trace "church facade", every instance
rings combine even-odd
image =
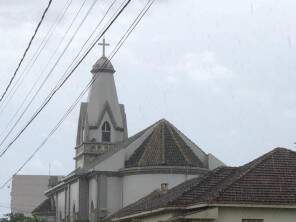
[[[103,55],[94,65],[91,71],[94,81],[89,92],[87,101],[81,104],[78,124],[75,154],[76,169],[61,180],[57,185],[46,191],[47,200],[39,206],[35,213],[41,215],[50,215],[51,219],[58,222],[67,221],[74,221],[78,219],[87,219],[91,221],[102,219],[135,202],[155,190],[160,188],[164,189],[178,185],[191,178],[198,177],[219,166],[224,164],[212,155],[204,152],[171,123],[164,119],[160,120],[136,134],[128,138],[127,121],[124,106],[118,100],[114,78],[115,69],[109,60]]]

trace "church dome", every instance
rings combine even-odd
[[[97,61],[93,66],[91,72],[92,73],[94,74],[100,72],[107,72],[114,73],[115,71],[113,66],[108,58],[104,56],[101,57],[101,58],[97,60]]]
[[[192,167],[207,168],[204,164],[194,152],[184,139],[180,134],[180,133],[172,124],[165,120],[161,120],[154,126],[153,130],[149,136],[144,140],[130,157],[125,163],[125,168],[138,167],[165,166],[175,166]]]

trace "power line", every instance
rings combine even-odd
[[[2,113],[8,105],[11,100],[23,82],[24,78],[29,71],[31,70],[35,63],[38,58],[43,51],[48,42],[51,38],[59,23],[61,22],[69,8],[72,2],[72,0],[68,0],[65,5],[63,9],[61,14],[56,17],[55,21],[50,28],[43,39],[38,47],[33,54],[34,54],[29,61],[19,76],[16,80],[15,83],[10,89],[7,94],[4,98],[2,103],[0,103],[0,116]]]
[[[58,86],[54,88],[52,92],[48,96],[43,103],[36,111],[30,119],[25,125],[17,134],[12,140],[3,150],[0,154],[1,158],[6,152],[22,134],[26,129],[35,119],[42,111],[51,100],[56,93],[64,84],[71,76],[78,67],[96,44],[100,39],[107,31],[127,6],[130,2],[132,0],[128,0],[120,10],[106,27],[102,33],[99,38],[98,38],[93,42],[91,46],[77,63],[67,76],[64,78]]]
[[[58,64],[75,37],[80,29],[82,25],[85,21],[90,12],[93,8],[97,1],[98,0],[93,0],[93,2],[85,15],[78,26],[77,27],[74,33],[71,37],[66,46],[51,69],[48,73],[35,93],[21,114],[6,135],[0,142],[0,147],[4,143],[16,126],[21,120],[37,96],[51,75],[55,68]],[[87,0],[84,0],[84,1],[79,9],[76,13],[74,17],[63,38],[64,39],[69,31],[72,27]],[[17,110],[15,114],[12,118],[13,119],[17,114],[28,97],[33,90],[37,83],[40,78],[39,78],[38,78],[33,85],[29,92],[25,97],[22,104],[21,105]],[[45,71],[51,59],[50,60],[46,66],[43,70],[42,73]],[[56,52],[58,50],[59,46],[56,48]],[[3,132],[6,132],[6,128],[5,128]],[[52,57],[56,54],[53,54],[52,56]],[[43,75],[41,73],[40,77]],[[59,45],[61,45],[61,41]],[[0,136],[2,136],[2,132],[1,134]]]
[[[80,94],[75,100],[73,104],[70,106],[66,112],[59,121],[55,127],[51,130],[49,134],[30,156],[21,166],[15,173],[14,175],[18,174],[25,166],[36,154],[46,143],[49,139],[61,125],[73,110],[84,95],[95,81],[97,77],[94,77],[86,86]],[[143,17],[151,7],[155,0],[148,0],[147,4],[145,6],[141,11],[129,28],[122,37],[115,47],[110,56],[109,59],[110,61],[113,58],[129,36],[136,27]],[[13,177],[10,177],[0,188],[1,189],[2,189],[11,181]],[[101,66],[101,68],[105,66],[107,61],[105,61]],[[123,9],[129,4],[130,0],[125,4],[125,6]],[[103,36],[104,32],[99,36],[98,40]],[[90,51],[93,47],[93,44],[90,48]],[[96,44],[97,40],[95,43]]]
[[[93,30],[91,34],[85,42],[80,49],[78,53],[63,75],[59,81],[58,81],[57,85],[58,85],[60,81],[61,83],[63,76],[64,78],[66,74],[70,69],[72,65],[73,63],[74,65],[74,60],[76,60],[84,48],[87,43],[94,34],[95,32],[104,20],[107,15],[110,11],[113,6],[117,0],[114,0],[111,4],[107,10],[104,15],[96,26],[94,30]],[[37,95],[38,91],[33,97],[22,113],[20,117],[19,117],[17,121],[14,125],[13,128],[16,126],[17,122],[19,122],[22,117],[33,101]],[[5,137],[0,143],[1,146],[5,141],[12,131],[14,129],[11,129]],[[98,0],[96,0],[92,3],[94,3]],[[53,89],[50,94],[52,93],[54,89]],[[122,3],[120,7],[123,5]],[[92,6],[91,9],[93,6],[92,4]],[[77,29],[76,32],[78,31]],[[56,85],[55,88],[57,87]],[[4,130],[3,132],[5,132]],[[40,87],[39,88],[40,90]]]
[[[33,35],[30,40],[28,45],[21,59],[18,64],[18,65],[11,78],[6,88],[0,98],[0,102],[1,102],[9,89],[12,83],[16,76],[19,69],[22,64],[23,61],[26,56],[27,53],[30,48],[33,41],[41,25],[48,10],[49,9],[52,2],[52,0],[49,0],[48,4],[44,11],[40,20],[35,30]]]

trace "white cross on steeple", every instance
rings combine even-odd
[[[103,51],[103,56],[105,56],[105,47],[110,45],[110,44],[105,42],[105,38],[103,38],[103,42],[102,43],[98,43],[98,45],[102,46],[102,51],[103,49],[102,53]]]

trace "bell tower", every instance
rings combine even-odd
[[[81,104],[79,121],[78,125],[76,145],[76,154],[75,158],[76,162],[76,168],[82,168],[90,166],[93,161],[99,156],[113,148],[115,144],[124,140],[127,139],[127,126],[124,105],[119,104],[114,78],[115,69],[111,63],[105,55],[105,47],[108,45],[103,38],[103,42],[98,44],[103,47],[103,54],[93,66],[91,70],[93,82],[89,92],[87,102]]]

